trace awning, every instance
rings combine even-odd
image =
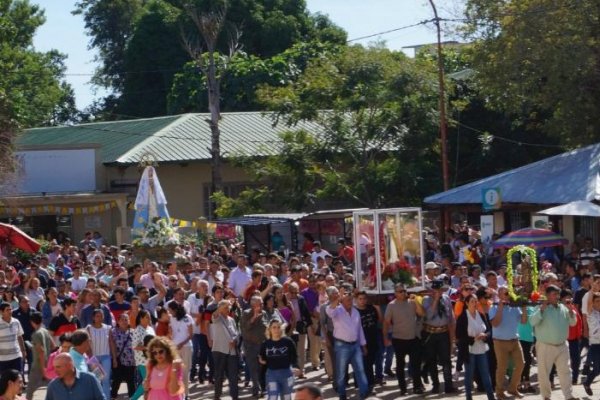
[[[238,217],[225,218],[213,220],[211,222],[219,224],[233,224],[243,226],[253,226],[274,224],[299,221],[305,219],[316,219],[339,218],[343,218],[350,217],[354,211],[366,210],[366,208],[355,208],[353,209],[319,210],[321,211],[302,213],[282,213],[260,214],[249,214]]]
[[[217,224],[232,224],[242,226],[254,226],[275,224],[288,222],[293,221],[293,219],[287,218],[272,218],[268,217],[248,216],[243,216],[239,217],[235,217],[218,219],[211,221]]]
[[[574,201],[569,203],[539,211],[538,214],[551,215],[581,216],[594,217],[600,217],[600,207],[594,203],[586,201]]]

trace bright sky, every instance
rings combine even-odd
[[[29,0],[44,8],[47,21],[39,30],[33,42],[37,49],[43,51],[54,49],[68,55],[67,64],[67,80],[74,88],[78,108],[84,108],[106,93],[95,88],[89,82],[96,65],[93,60],[95,53],[87,49],[89,38],[85,35],[82,17],[70,15],[76,1],[72,0]],[[432,17],[432,13],[428,0],[305,0],[310,11],[329,15],[332,21],[346,30],[350,39],[369,35],[413,24]],[[405,46],[435,42],[435,31],[432,25],[411,28],[359,41],[365,44],[378,40],[385,40],[389,48],[398,50]],[[447,4],[458,4],[461,0],[438,0],[440,17],[455,17],[456,7]]]

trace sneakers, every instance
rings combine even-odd
[[[591,385],[583,384],[583,387],[585,391],[588,396],[592,396],[593,394],[593,392],[590,386]]]

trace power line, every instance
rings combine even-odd
[[[435,21],[435,19],[428,19],[413,24],[407,25],[401,27],[388,30],[376,33],[355,38],[347,40],[347,43],[366,39],[378,36],[403,30],[422,25],[426,25],[427,24]]]
[[[526,146],[546,148],[555,148],[563,150],[567,150],[566,146],[558,145],[547,144],[537,143],[533,143],[525,142],[497,135],[492,134],[478,129],[465,124],[459,121],[453,119],[449,119],[450,121],[471,131],[485,135],[489,136],[490,138],[499,140],[510,143],[516,144],[522,146]]]

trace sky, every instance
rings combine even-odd
[[[68,56],[66,61],[67,71],[66,79],[74,88],[78,108],[83,109],[95,100],[105,95],[105,91],[90,84],[91,77],[97,65],[94,61],[95,52],[87,48],[90,38],[86,35],[82,16],[75,16],[70,13],[74,8],[75,0],[30,0],[31,3],[38,4],[45,10],[46,22],[38,31],[34,39],[34,45],[39,52],[55,49]],[[306,0],[309,11],[328,15],[333,22],[345,29],[348,33],[348,40],[398,28],[420,22],[433,16],[428,0]],[[383,39],[390,49],[399,50],[406,46],[433,42],[436,40],[433,25],[410,28],[354,42],[365,44]],[[460,0],[438,0],[440,16],[455,17],[456,9]]]

